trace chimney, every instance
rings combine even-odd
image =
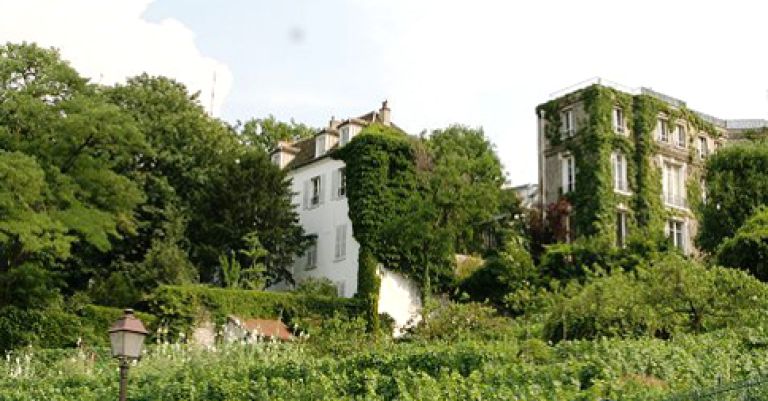
[[[341,121],[335,119],[335,116],[332,116],[329,122],[328,129],[331,130],[337,130],[341,122]]]
[[[390,117],[391,111],[389,107],[388,106],[388,101],[386,100],[382,102],[382,106],[380,110],[379,111],[379,117],[381,121],[381,123],[387,126],[391,125],[391,122]]]

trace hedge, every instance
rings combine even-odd
[[[157,316],[160,322],[168,328],[169,333],[174,334],[184,333],[189,334],[195,324],[204,319],[209,319],[221,325],[230,314],[243,318],[260,318],[275,319],[280,318],[285,322],[291,322],[294,318],[329,317],[336,315],[345,316],[354,316],[362,313],[362,303],[356,299],[306,295],[284,292],[274,292],[217,288],[202,286],[162,286],[153,292],[148,303],[150,312]]]
[[[107,333],[110,326],[123,315],[123,309],[91,305],[85,305],[74,312],[58,307],[50,307],[46,309],[24,309],[11,306],[0,308],[0,352],[27,346],[42,348],[68,348],[83,344],[90,347],[104,347],[109,346],[109,338]],[[135,313],[141,319],[149,331],[153,331],[156,326],[156,318],[146,313]]]

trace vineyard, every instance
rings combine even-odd
[[[624,340],[566,341],[552,345],[533,339],[508,338],[464,340],[450,343],[439,341],[414,341],[397,343],[383,340],[361,347],[357,337],[322,345],[309,341],[293,344],[268,342],[204,349],[168,344],[150,346],[144,358],[132,368],[129,400],[304,400],[332,399],[393,400],[663,400],[675,394],[724,383],[748,379],[768,372],[768,336],[760,329],[722,331],[701,335],[684,335],[670,341],[651,339]],[[0,399],[4,401],[59,400],[102,400],[114,398],[117,391],[117,364],[109,358],[107,349],[81,350],[22,350],[9,354],[0,364]]]

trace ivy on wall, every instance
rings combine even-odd
[[[398,250],[381,239],[383,231],[394,217],[408,213],[401,200],[406,198],[418,185],[414,160],[414,150],[407,136],[392,128],[375,124],[366,128],[349,143],[335,152],[333,158],[345,161],[345,168],[349,213],[355,238],[361,246],[360,252],[358,276],[358,295],[366,304],[368,321],[371,329],[377,327],[378,316],[377,311],[380,280],[377,274],[377,267],[380,263],[397,270]]]
[[[562,195],[573,207],[571,232],[576,235],[588,237],[598,245],[610,246],[616,243],[616,221],[617,211],[622,205],[627,212],[627,223],[631,240],[650,240],[663,238],[665,220],[670,214],[664,207],[662,199],[662,180],[660,167],[653,164],[653,155],[657,154],[658,146],[655,139],[656,125],[660,115],[665,116],[671,127],[680,121],[686,121],[696,132],[705,132],[713,137],[719,137],[720,133],[715,126],[685,107],[675,108],[663,101],[647,94],[632,95],[599,85],[594,85],[539,106],[538,112],[546,121],[545,136],[554,150],[574,155],[576,171],[574,191]],[[623,154],[627,160],[627,179],[630,194],[626,195],[614,191],[611,155],[615,152]],[[561,112],[565,107],[580,103],[583,108],[585,117],[575,122],[578,128],[572,137],[563,137],[561,132],[562,122]],[[698,205],[702,196],[696,173],[692,172],[686,184],[686,191],[693,211]],[[626,127],[632,136],[617,134],[613,126],[613,111],[617,106],[623,110]],[[689,162],[694,159],[695,153],[690,143]]]

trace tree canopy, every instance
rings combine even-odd
[[[768,143],[748,143],[723,148],[709,158],[706,165],[706,202],[700,207],[701,223],[698,238],[698,244],[705,251],[714,252],[722,241],[726,238],[734,236],[739,227],[762,205],[768,204],[768,177],[765,173],[768,169]]]
[[[27,285],[29,295],[44,287],[46,293],[70,295],[82,291],[103,304],[130,305],[157,285],[216,280],[220,254],[247,255],[253,245],[243,238],[259,238],[263,250],[264,280],[291,279],[286,269],[295,254],[302,253],[307,242],[290,201],[289,178],[270,162],[264,148],[251,145],[233,127],[208,115],[197,99],[183,85],[171,79],[143,74],[113,86],[95,85],[79,75],[56,51],[29,44],[10,44],[0,47],[0,282],[5,289]],[[264,126],[306,128],[295,123],[287,124],[268,117]]]

